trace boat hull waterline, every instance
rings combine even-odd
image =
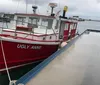
[[[0,69],[4,69],[5,67],[3,52],[4,52],[4,53],[6,60],[8,68],[19,65],[26,64],[31,62],[35,62],[46,58],[48,57],[56,51],[57,51],[59,45],[57,41],[57,44],[40,44],[42,43],[38,44],[34,43],[29,44],[31,43],[17,42],[11,41],[4,39],[4,41],[1,37],[0,44]],[[46,41],[45,43],[47,43]],[[2,48],[3,46],[3,50]]]

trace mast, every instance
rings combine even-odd
[[[26,15],[27,13],[27,0],[26,1]]]

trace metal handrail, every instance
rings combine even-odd
[[[8,22],[3,20],[1,21],[3,22],[2,29],[2,33],[3,31],[4,26],[3,28],[4,23],[6,23],[7,27],[7,29],[9,29],[8,24]],[[45,34],[48,34],[47,32],[48,30],[48,26],[40,25],[38,24],[37,26],[47,27],[46,28]],[[21,21],[13,19],[10,21],[16,21],[15,26],[16,27],[17,26],[17,22],[23,22]],[[53,28],[51,28],[53,32],[57,39],[57,32],[56,34]],[[33,33],[39,34],[43,34],[45,33],[38,33],[34,32],[34,33],[30,31],[30,34],[26,34],[28,35],[26,37],[32,33],[35,34]],[[16,34],[17,30],[15,28],[15,36],[16,38]],[[25,23],[29,24],[28,23],[30,22],[24,22]],[[46,39],[46,35],[44,35],[45,37]],[[33,23],[32,25],[34,25]],[[32,23],[30,23],[30,24],[31,24]],[[34,29],[34,28],[33,27],[33,29]]]

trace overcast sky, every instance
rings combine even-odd
[[[32,13],[32,8],[30,7],[36,3],[37,6],[38,4],[38,8],[37,13],[44,14],[45,14],[49,13],[50,11],[50,9],[48,5],[51,1],[52,2],[58,3],[58,7],[55,8],[55,13],[61,9],[63,9],[63,6],[67,5],[69,7],[68,11],[66,15],[69,16],[73,16],[78,15],[78,16],[87,18],[100,19],[100,0],[27,0],[28,6],[28,13]],[[26,0],[0,0],[0,12],[7,12],[11,13],[16,12],[26,12]],[[47,11],[48,9],[48,12]]]

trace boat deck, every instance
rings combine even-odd
[[[31,71],[16,82],[16,84],[22,83],[26,85],[100,85],[100,34],[99,32],[89,31],[84,33],[80,36],[76,38],[69,43],[65,47],[60,50],[59,50],[43,62],[38,66]]]

